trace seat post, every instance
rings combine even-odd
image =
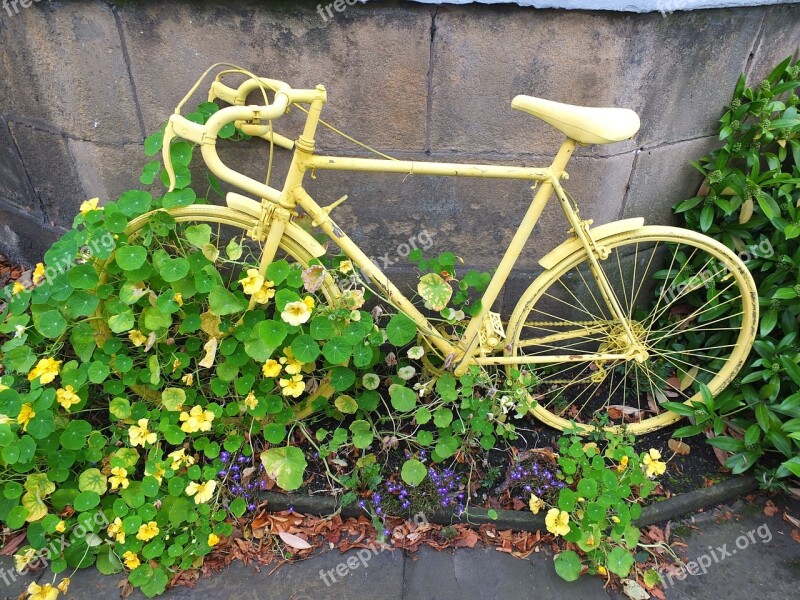
[[[560,179],[565,172],[565,168],[575,150],[577,143],[576,141],[570,138],[566,138],[559,150],[550,167],[556,179]]]

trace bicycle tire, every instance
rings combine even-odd
[[[637,361],[630,359],[610,364],[577,363],[560,371],[568,376],[577,368],[586,375],[558,389],[562,381],[554,377],[537,378],[534,389],[529,389],[529,397],[533,402],[532,414],[542,422],[562,430],[574,427],[585,434],[595,427],[581,411],[593,407],[592,418],[601,415],[604,407],[609,415],[611,405],[623,418],[605,419],[606,426],[618,430],[623,424],[630,433],[643,434],[668,426],[681,418],[671,410],[651,411],[652,403],[649,399],[647,409],[642,408],[639,381],[644,375],[649,380],[657,409],[661,401],[658,391],[679,395],[674,401],[688,404],[701,399],[699,382],[705,383],[713,396],[729,385],[743,365],[755,339],[758,323],[758,295],[752,276],[738,256],[718,241],[693,231],[668,226],[649,226],[602,239],[598,244],[609,250],[609,256],[599,263],[609,282],[614,282],[613,267],[617,267],[622,293],[614,292],[649,352],[658,358],[644,360],[645,367],[626,365],[615,390],[613,377],[608,388],[608,399],[598,407],[596,399],[589,408],[590,392],[578,413],[565,417],[568,386],[596,384],[595,393],[601,390],[603,381],[597,372],[615,374],[620,366]],[[509,356],[537,355],[544,356],[549,352],[562,356],[571,349],[586,354],[595,343],[594,352],[621,349],[619,333],[607,319],[596,318],[587,322],[573,318],[560,322],[563,328],[579,325],[579,329],[553,329],[558,321],[536,320],[529,317],[553,316],[546,308],[570,300],[571,311],[591,313],[598,309],[607,317],[596,297],[591,311],[585,308],[591,301],[585,291],[591,292],[591,278],[587,278],[587,252],[583,247],[540,275],[522,295],[509,321],[505,354]],[[646,329],[639,320],[633,318],[642,289],[642,283],[634,292],[637,266],[642,274],[642,282],[655,274],[664,275],[662,258],[652,265],[659,247],[672,252],[672,257]],[[586,334],[576,342],[555,348],[546,348],[537,353],[529,350],[565,331],[577,332],[583,327],[593,327],[597,334]],[[725,334],[735,337],[735,342],[705,348],[679,347],[698,339],[701,321],[711,319],[704,339],[721,341]],[[631,375],[636,381],[637,407],[625,405],[627,386],[622,391],[623,409],[611,404],[620,387]],[[712,270],[710,281],[705,270],[694,274],[692,264],[698,251],[710,256],[703,269],[724,267],[724,271]],[[700,307],[686,316],[681,314],[702,296],[703,288],[711,308]],[[659,375],[654,386],[655,367],[658,360],[677,371],[669,376]],[[652,256],[641,272],[640,248],[653,247]],[[562,395],[560,402],[543,402],[545,394]],[[524,331],[543,330],[553,331],[545,336],[533,337]],[[687,388],[675,388],[674,376],[682,387],[681,372],[689,383]],[[652,329],[658,318],[661,322],[666,318],[666,329]],[[688,258],[680,252],[681,247],[695,249]],[[716,285],[732,279],[732,283],[719,290]],[[625,415],[634,411],[637,417],[627,422]],[[674,326],[668,323],[676,314],[680,320]],[[627,274],[633,274],[629,295]],[[681,268],[673,275],[676,257]],[[707,358],[713,370],[700,363]],[[673,297],[660,305],[665,295]],[[719,281],[713,278],[721,272],[723,276]],[[627,254],[621,254],[619,248],[628,249]],[[555,369],[552,364],[543,369]],[[541,369],[533,365],[535,373]],[[510,365],[509,371],[519,365]],[[651,412],[656,414],[641,418]]]

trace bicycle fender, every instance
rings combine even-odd
[[[308,251],[313,257],[318,258],[324,255],[326,251],[324,247],[309,233],[293,222],[289,222],[286,227],[285,235],[292,239],[300,246]],[[231,192],[226,195],[226,203],[231,208],[255,218],[259,218],[261,214],[262,208],[260,203],[245,196]]]
[[[590,234],[593,240],[598,241],[611,236],[641,228],[644,224],[644,218],[637,217],[613,222],[598,226],[590,229]],[[547,270],[551,269],[560,262],[575,252],[584,248],[581,242],[575,235],[552,250],[539,261],[540,266]]]

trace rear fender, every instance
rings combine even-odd
[[[639,217],[621,220],[594,227],[589,230],[592,239],[597,242],[614,235],[638,229],[644,226],[644,219]],[[569,256],[583,248],[581,241],[575,235],[561,244],[539,260],[539,264],[546,270],[551,269]]]

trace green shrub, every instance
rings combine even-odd
[[[750,356],[734,383],[710,402],[696,403],[693,414],[696,425],[679,429],[675,435],[691,435],[709,428],[716,434],[709,443],[731,454],[725,463],[735,474],[746,471],[772,454],[783,461],[774,473],[780,478],[791,475],[800,476],[800,356],[800,124],[798,93],[800,89],[800,66],[789,57],[778,65],[767,78],[755,87],[746,86],[744,74],[738,82],[731,102],[721,120],[720,140],[725,144],[694,165],[707,177],[698,195],[676,205],[675,210],[684,220],[687,227],[704,232],[740,253],[757,284],[761,314],[758,337]]]

